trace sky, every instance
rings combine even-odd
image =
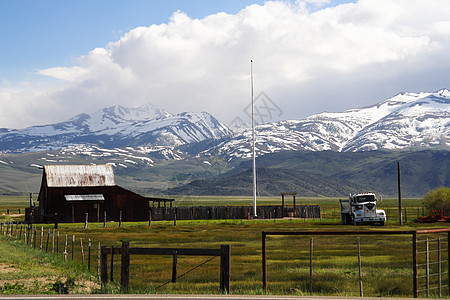
[[[302,119],[321,112],[335,112],[372,105],[402,92],[431,92],[450,87],[450,0],[371,0],[339,1],[317,0],[269,1],[131,0],[34,0],[0,0],[0,128],[18,128],[62,122],[80,113],[90,113],[111,105],[138,106],[150,103],[174,114],[185,112],[209,112],[225,125],[233,126],[237,120],[248,123],[251,98],[251,74],[252,70],[257,121],[264,123],[290,119]]]

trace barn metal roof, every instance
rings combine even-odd
[[[44,170],[48,187],[87,187],[110,186],[116,186],[113,171],[112,165],[45,165]]]

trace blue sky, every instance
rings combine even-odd
[[[383,0],[337,1],[315,0],[281,1],[136,1],[111,1],[1,0],[0,5],[0,127],[16,128],[62,121],[79,113],[90,112],[111,105],[137,106],[150,103],[174,113],[186,111],[208,111],[226,124],[242,114],[249,97],[249,60],[254,59],[256,93],[265,92],[285,113],[278,119],[299,119],[325,111],[336,111],[373,104],[400,92],[434,91],[449,86],[450,70],[450,2],[445,0]],[[49,106],[54,113],[48,114]]]
[[[233,14],[250,4],[263,4],[263,1],[234,0],[230,1],[178,0],[174,1],[118,0],[35,0],[1,0],[0,5],[0,38],[2,42],[0,48],[0,78],[9,80],[18,79],[35,70],[55,66],[70,66],[76,63],[77,58],[98,47],[103,47],[109,42],[119,39],[122,34],[138,26],[148,26],[155,24],[167,23],[171,15],[178,10],[185,12],[192,18],[200,18],[222,11]]]

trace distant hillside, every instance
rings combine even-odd
[[[295,192],[304,197],[337,196],[345,196],[350,191],[366,190],[370,187],[365,187],[349,180],[336,180],[334,178],[312,173],[299,171],[270,168],[257,168],[258,179],[257,183],[258,189],[258,195],[263,196],[274,195],[278,195],[282,192]],[[230,176],[225,176],[210,180],[196,180],[188,184],[179,187],[168,189],[167,194],[196,195],[232,195],[239,196],[252,195],[252,170],[246,170]]]
[[[343,153],[328,151],[317,152],[303,151],[288,151],[264,155],[257,159],[258,190],[261,195],[277,195],[281,192],[296,192],[304,196],[344,196],[351,192],[366,191],[372,191],[385,196],[397,196],[397,162],[400,161],[402,180],[402,194],[406,197],[421,197],[429,190],[441,186],[450,186],[450,151],[438,151],[426,150],[424,151],[389,151],[351,152]],[[170,193],[182,194],[215,195],[252,195],[252,184],[251,161],[245,161],[229,172],[211,180],[197,180],[180,187],[169,189]]]

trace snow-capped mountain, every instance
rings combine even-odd
[[[450,148],[450,91],[443,89],[434,93],[403,93],[381,102],[373,106],[336,113],[324,113],[313,115],[303,120],[291,120],[256,126],[256,147],[258,155],[285,150],[303,150],[318,151],[329,150],[341,152],[352,151],[363,151],[383,149],[388,150],[416,148]],[[251,130],[245,130],[223,141],[215,147],[205,152],[224,154],[232,157],[251,158]]]
[[[188,143],[197,142],[230,134],[229,129],[206,112],[196,113],[187,112],[175,115],[169,113],[150,104],[149,104],[144,106],[130,108],[117,105],[99,110],[91,114],[80,114],[62,123],[40,126],[34,126],[20,130],[4,129],[0,131],[0,151],[13,152],[20,152],[63,149],[68,146],[85,144],[98,145],[105,148],[137,146],[169,146],[174,147]]]

